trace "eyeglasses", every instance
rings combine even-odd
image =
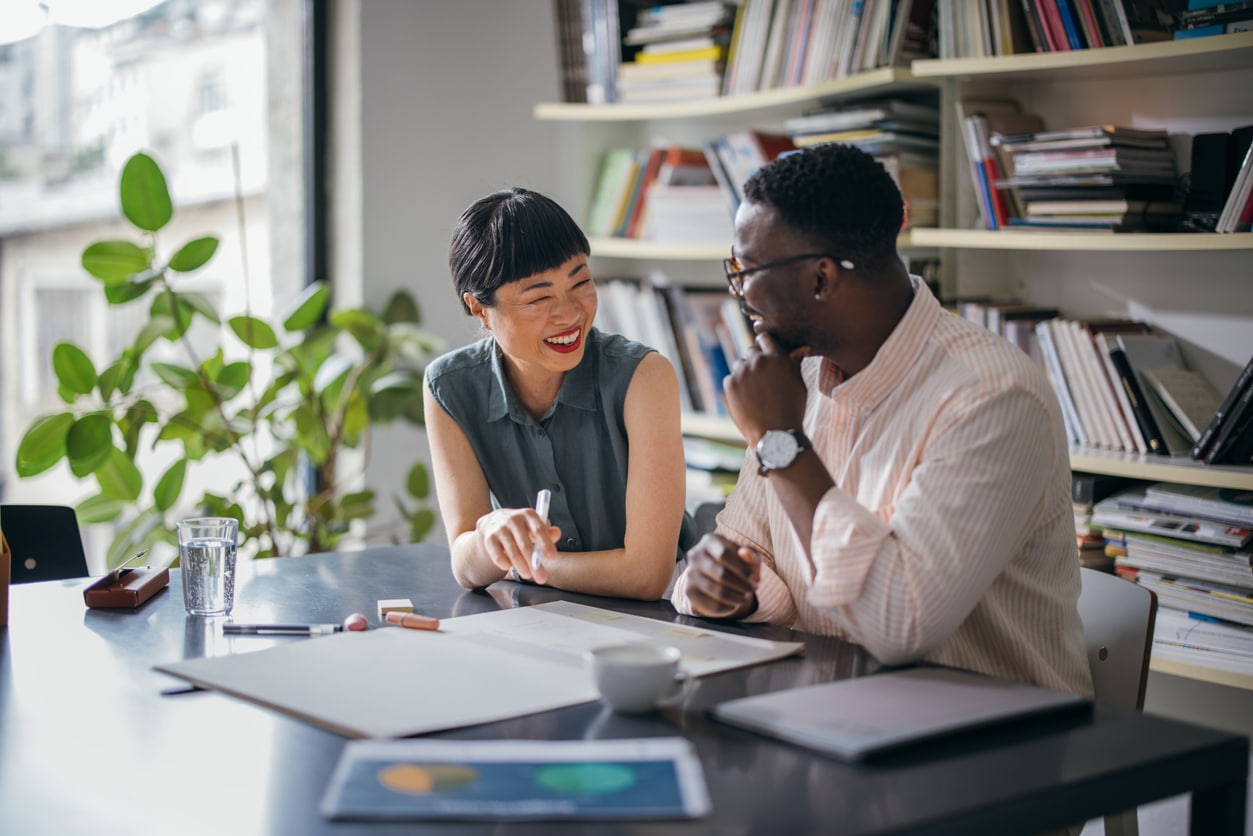
[[[777,260],[746,269],[735,255],[723,260],[724,272],[732,295],[742,300],[744,296],[744,279],[751,274],[808,259],[823,258],[831,258],[842,268],[846,270],[852,270],[856,267],[850,260],[842,259],[827,253],[808,253]]]

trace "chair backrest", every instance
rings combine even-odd
[[[1156,612],[1156,594],[1135,583],[1098,570],[1081,568],[1081,591],[1077,606],[1083,624],[1089,662],[1092,674],[1096,701],[1139,710],[1143,708]]]
[[[0,524],[11,551],[11,580],[12,584],[85,577],[89,574],[87,562],[77,519],[73,508],[66,506],[0,504]]]

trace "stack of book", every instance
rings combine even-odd
[[[611,148],[603,156],[585,228],[589,236],[635,238],[663,242],[696,244],[729,242],[734,230],[727,196],[716,180],[703,149],[659,143],[648,149]]]
[[[1007,187],[1010,153],[990,140],[994,136],[1027,136],[1043,130],[1043,120],[1036,114],[1023,112],[1017,102],[1011,99],[962,98],[957,103],[958,123],[970,167],[971,181],[979,211],[980,223],[986,229],[997,230],[1008,226],[1010,217],[1022,217],[1022,211],[1015,201],[1016,193]]]
[[[1072,477],[1072,502],[1075,522],[1078,553],[1081,566],[1111,573],[1115,570],[1114,555],[1107,553],[1105,536],[1102,528],[1094,523],[1092,518],[1096,503],[1118,491],[1131,487],[1132,481],[1126,478],[1101,474],[1075,473]]]
[[[1177,27],[1174,36],[1176,40],[1253,30],[1253,0],[1225,3],[1214,0],[1189,0],[1188,9],[1179,13]]]
[[[890,174],[900,189],[906,205],[906,227],[929,227],[938,225],[938,156],[939,110],[933,97],[917,98],[881,97],[826,106],[784,121],[784,126],[796,147],[804,147],[828,143],[840,143],[854,145],[875,156]]]
[[[1007,156],[1009,176],[998,185],[1016,190],[1015,198],[1022,215],[1008,219],[1014,227],[1075,228],[1114,231],[1174,230],[1182,214],[1182,205],[1174,196],[1177,174],[1175,156],[1164,130],[1133,129],[1114,124],[1020,135],[994,134],[989,141]]]
[[[1125,489],[1097,503],[1091,520],[1105,531],[1107,553],[1114,557],[1115,572],[1156,592],[1160,609],[1153,650],[1177,658],[1207,664],[1222,662],[1253,673],[1253,555],[1248,548],[1253,541],[1253,492],[1161,483]]]
[[[622,42],[629,47],[638,47],[633,59],[619,64],[616,83],[617,100],[624,102],[677,101],[710,98],[720,94],[736,6],[732,3],[710,0],[706,2],[654,6],[638,12],[637,25],[628,30]]]

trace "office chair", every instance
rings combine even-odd
[[[1093,681],[1095,701],[1142,711],[1147,681],[1157,605],[1155,593],[1133,582],[1093,569],[1081,568],[1081,591],[1078,604]],[[1138,826],[1136,811],[1132,810],[1104,817],[1105,836],[1137,836]]]
[[[88,567],[77,519],[74,510],[68,506],[0,504],[0,525],[11,550],[11,583],[15,584],[41,581],[70,579],[89,576]]]

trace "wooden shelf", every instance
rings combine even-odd
[[[780,88],[737,95],[682,102],[592,104],[570,103],[538,103],[533,109],[534,119],[545,121],[593,122],[618,122],[647,121],[733,115],[746,117],[777,109],[842,97],[911,89],[934,89],[936,83],[928,81],[916,81],[909,69],[885,67],[866,71],[847,77],[804,86]]]
[[[912,231],[913,245],[943,248],[1016,250],[1119,251],[1131,252],[1172,251],[1216,251],[1253,249],[1253,233],[1121,233],[1070,231],[965,230],[940,228],[919,228]]]
[[[1253,68],[1253,32],[1243,32],[1208,37],[1104,48],[977,58],[915,60],[910,67],[914,76],[920,78],[965,78],[1098,79]]]
[[[644,260],[697,261],[720,262],[730,254],[732,242],[687,244],[679,243],[661,243],[642,240],[612,237],[597,237],[588,239],[593,257]],[[903,232],[898,238],[897,245],[901,249],[919,247],[915,237],[919,229]]]
[[[1253,466],[1207,465],[1184,456],[1166,457],[1072,447],[1070,453],[1072,470],[1146,480],[1246,490],[1253,490]]]
[[[1246,490],[1253,490],[1253,466],[1209,465],[1184,457],[1164,457],[1072,447],[1070,451],[1071,468],[1075,471],[1125,477],[1148,481],[1157,481]],[[744,442],[731,420],[724,417],[705,414],[687,413],[682,416],[681,426],[684,433],[721,441]]]
[[[1150,660],[1150,670],[1160,673],[1247,690],[1253,690],[1253,676],[1246,674],[1193,664],[1171,659],[1163,659],[1153,655]]]

